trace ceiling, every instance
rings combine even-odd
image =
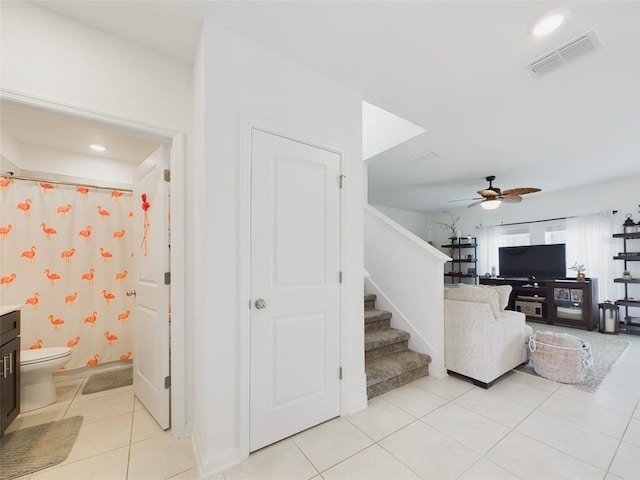
[[[496,175],[495,187],[540,187],[540,195],[640,174],[640,1],[547,2],[543,1],[385,1],[257,2],[127,1],[49,1],[33,2],[58,13],[164,53],[184,62],[192,62],[197,44],[203,20],[251,39],[362,93],[364,100],[425,128],[426,132],[369,160],[369,201],[373,203],[420,211],[437,211],[467,204],[450,201],[474,197],[476,191],[486,187],[485,176]],[[590,30],[595,31],[603,46],[545,75],[535,76],[524,68],[524,64]],[[532,21],[542,13],[561,6],[570,8],[570,16],[562,26],[547,37],[534,37],[527,32]]]
[[[69,152],[85,157],[93,157],[124,162],[138,164],[151,155],[158,147],[161,142],[143,137],[102,124],[20,105],[16,103],[3,101],[0,110],[0,124],[3,130],[9,133],[19,144],[36,146],[60,151]],[[90,148],[91,143],[107,147],[106,152],[98,153]]]

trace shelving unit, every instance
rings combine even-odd
[[[597,304],[596,300],[597,278],[588,278],[583,282],[579,282],[575,279],[538,280],[499,278],[488,278],[480,277],[480,284],[487,285],[512,285],[512,291],[507,309],[524,312],[528,320],[585,328],[592,331],[597,325]]]
[[[476,237],[466,237],[457,240],[453,239],[451,244],[441,245],[442,248],[448,248],[452,259],[446,263],[451,267],[444,273],[445,279],[450,278],[452,283],[461,283],[464,278],[473,279],[473,283],[477,285],[477,241]],[[468,272],[470,267],[473,271],[473,273]],[[465,269],[466,273],[462,270]]]
[[[640,284],[640,279],[636,278],[624,278],[620,277],[614,279],[614,283],[624,284],[624,298],[618,300],[614,303],[624,309],[624,315],[621,320],[620,329],[629,333],[636,332],[640,332],[640,298],[630,296],[630,289],[632,289],[634,284]],[[622,260],[624,263],[624,270],[629,270],[630,262],[640,262],[640,232],[634,233],[626,233],[614,234],[613,237],[623,239],[623,251],[613,257],[616,260]]]

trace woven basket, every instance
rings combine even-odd
[[[581,383],[584,379],[586,372],[591,366],[593,362],[590,344],[575,336],[563,333],[554,333],[546,331],[541,331],[530,337],[529,346],[533,368],[537,374],[548,379],[568,384]]]

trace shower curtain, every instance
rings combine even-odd
[[[68,346],[73,348],[71,359],[64,368],[71,369],[116,360],[132,359],[133,342],[132,314],[133,298],[125,295],[126,290],[133,288],[133,217],[131,192],[56,184],[36,181],[0,178],[0,305],[26,304],[21,317],[21,349]]]

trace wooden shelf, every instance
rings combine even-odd
[[[640,279],[638,278],[629,279],[621,278],[615,278],[614,281],[615,283],[632,284],[640,284]]]
[[[518,295],[517,298],[519,300],[531,301],[546,302],[546,297],[528,296]]]
[[[640,239],[640,232],[637,232],[633,233],[623,233],[613,234],[613,237],[616,238],[635,239]]]
[[[615,304],[619,306],[623,306],[640,307],[640,300],[629,300],[621,299],[615,301]]]
[[[478,276],[476,271],[477,259],[477,245],[475,236],[470,239],[463,237],[458,242],[444,245],[440,247],[449,249],[449,256],[454,257],[454,253],[458,251],[457,256],[465,258],[453,258],[446,262],[449,266],[447,267],[448,271],[444,273],[445,280],[448,277],[451,283],[462,283],[464,279],[473,279],[473,283],[476,284]],[[468,253],[472,259],[466,258],[469,256],[462,250],[469,249]],[[476,273],[463,273],[463,270],[471,270]],[[458,243],[460,242],[467,242],[465,243]]]

